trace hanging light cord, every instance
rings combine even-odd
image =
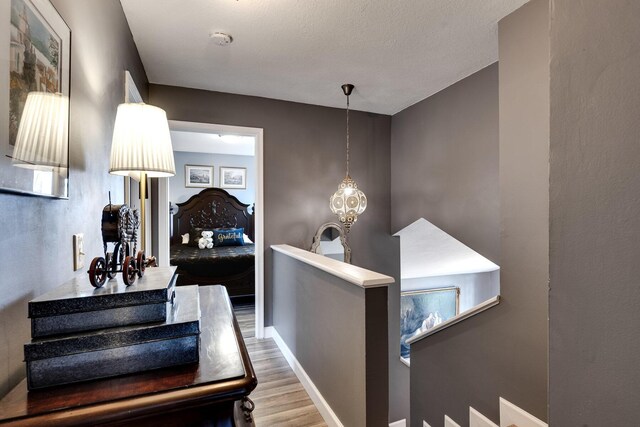
[[[349,152],[349,95],[347,95],[347,111],[346,126],[347,130],[346,145],[346,175],[348,178],[349,174],[349,163],[350,159]]]

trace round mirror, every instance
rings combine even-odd
[[[346,263],[350,263],[351,250],[346,241],[346,235],[341,225],[334,222],[322,224],[314,235],[313,243],[311,247],[311,252],[323,255]]]

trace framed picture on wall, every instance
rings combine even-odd
[[[213,166],[193,165],[185,165],[185,187],[201,187],[199,188],[213,187],[213,172],[214,168]]]
[[[69,143],[68,139],[70,78],[70,45],[71,31],[49,0],[7,0],[0,9],[0,79],[3,83],[0,88],[0,190],[59,198],[68,198],[69,164]]]
[[[247,169],[240,167],[220,167],[220,188],[231,189],[246,189],[246,173]]]
[[[418,334],[428,330],[449,319],[459,314],[459,301],[460,289],[457,287],[448,287],[444,288],[440,288],[401,292],[401,357],[407,359],[410,355],[410,346],[405,342],[409,339]]]

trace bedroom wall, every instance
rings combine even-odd
[[[265,254],[265,322],[267,326],[272,324],[272,262],[271,245],[283,243],[302,248],[310,248],[314,234],[321,224],[336,220],[329,208],[329,198],[335,191],[345,172],[345,110],[263,98],[151,84],[149,90],[151,103],[165,109],[169,119],[173,120],[264,128]],[[390,116],[354,111],[350,118],[351,152],[351,173],[368,197],[369,207],[353,227],[348,239],[352,249],[352,264],[397,277],[400,260],[388,255],[399,245],[390,234],[389,192],[390,172]],[[357,105],[357,99],[360,95],[357,88],[352,97],[352,105]],[[336,84],[335,98],[344,97],[338,84]]]
[[[551,0],[551,63],[550,278],[549,324],[550,346],[549,420],[551,426],[625,426],[638,425],[640,394],[640,372],[638,368],[640,307],[640,199],[637,194],[640,187],[640,80],[637,73],[640,68],[640,27],[638,23],[640,4],[637,0],[586,1],[576,7],[575,1]]]
[[[199,165],[214,166],[214,187],[218,187],[220,180],[220,166],[229,167],[243,167],[247,169],[247,189],[224,189],[244,203],[252,205],[255,201],[255,185],[256,181],[255,168],[255,158],[251,156],[221,154],[182,152],[175,151],[174,156],[176,171],[176,176],[169,178],[170,196],[170,200],[173,204],[184,202],[194,195],[202,191],[202,188],[185,187],[185,164],[194,165]]]
[[[123,179],[108,175],[108,159],[117,105],[124,101],[124,70],[128,69],[132,74],[144,98],[148,97],[146,75],[120,4],[118,0],[83,1],[67,0],[51,0],[72,31],[70,111],[70,195],[67,201],[0,193],[0,201],[4,214],[0,226],[0,328],[0,396],[4,394],[24,377],[23,344],[30,339],[30,325],[27,318],[27,302],[72,278],[75,274],[84,275],[92,257],[102,253],[100,225],[101,211],[108,200],[108,191],[112,192],[113,201],[123,200]],[[73,272],[72,253],[72,234],[84,232],[86,258],[84,271]]]
[[[422,217],[497,264],[500,264],[499,188],[498,177],[498,65],[493,64],[434,95],[394,115],[392,119],[391,150],[391,227],[394,233]],[[391,379],[392,421],[409,417],[409,369],[399,361],[399,346],[390,346]],[[400,315],[400,288],[390,288],[390,342],[399,343]]]

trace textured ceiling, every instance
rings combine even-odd
[[[191,131],[173,130],[171,132],[172,147],[174,151],[223,154],[250,156],[255,156],[255,137],[251,136],[245,136]]]
[[[421,218],[393,235],[400,237],[401,259],[401,278],[407,279],[487,272],[498,270],[500,267],[454,238],[425,219]]]
[[[528,0],[333,0],[315,1],[309,0],[121,0],[150,82],[155,83],[266,97],[343,108],[346,102],[339,86],[348,82],[357,85],[351,99],[353,109],[389,114],[393,114],[435,93],[497,60],[497,22]],[[208,34],[217,30],[233,35],[233,44],[223,47],[215,45]]]

